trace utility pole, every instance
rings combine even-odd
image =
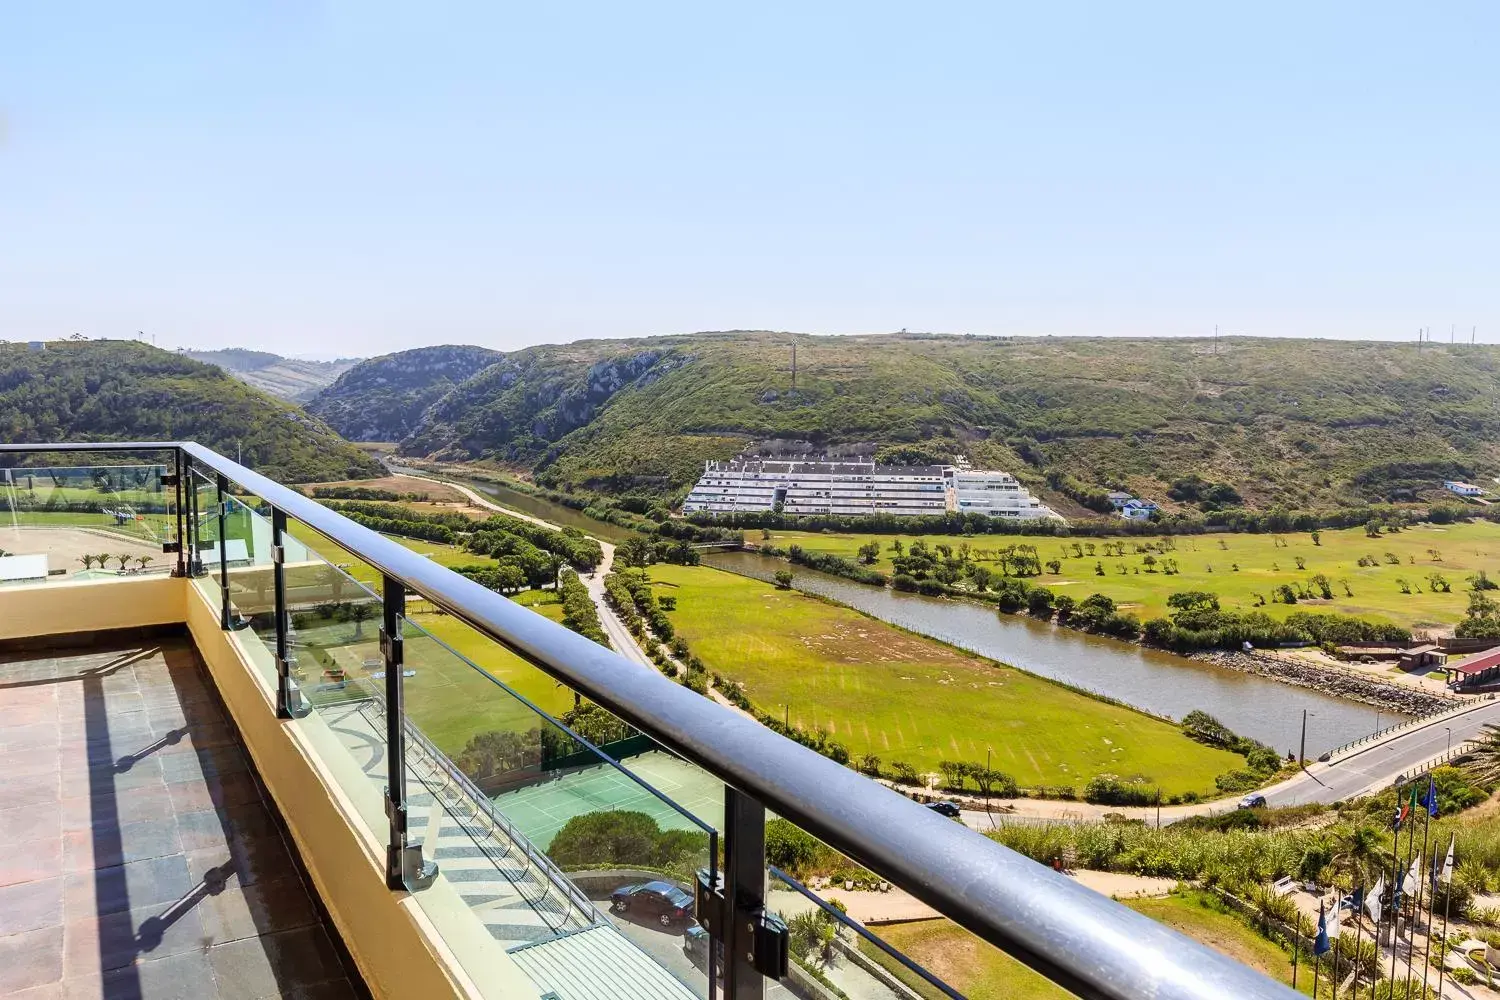
[[[1299,766],[1305,768],[1305,750],[1307,719],[1309,715],[1308,709],[1303,708],[1303,714],[1299,755]]]

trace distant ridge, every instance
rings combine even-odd
[[[1500,469],[1500,353],[1484,346],[1278,339],[1000,338],[911,334],[829,337],[763,331],[579,342],[503,353],[472,347],[423,348],[361,362],[316,396],[307,407],[351,439],[398,441],[403,455],[503,464],[556,488],[680,502],[708,459],[726,459],[770,438],[822,451],[850,445],[873,449],[882,461],[922,464],[965,453],[977,467],[1010,471],[1065,516],[1110,510],[1105,490],[1119,489],[1160,502],[1167,511],[1233,506],[1315,508],[1393,499],[1438,500],[1443,478],[1487,479]],[[797,348],[795,389],[791,381],[792,344]]]
[[[271,353],[238,348],[209,351],[184,350],[179,353],[196,360],[222,368],[248,384],[278,397],[296,402],[305,402],[360,361],[356,357],[330,361],[317,361],[287,358]]]

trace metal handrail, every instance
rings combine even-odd
[[[799,744],[652,671],[641,670],[625,658],[352,521],[293,490],[191,441],[0,445],[0,452],[131,451],[174,449],[221,474],[611,712],[681,756],[870,869],[883,875],[949,918],[1080,997],[1116,1000],[1206,1000],[1222,998],[1296,998],[1290,988],[952,821]]]

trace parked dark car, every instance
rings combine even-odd
[[[1267,799],[1263,794],[1255,793],[1246,796],[1241,799],[1238,805],[1238,809],[1246,809],[1263,808],[1267,807]]]
[[[692,917],[694,902],[693,897],[683,889],[664,881],[653,881],[632,885],[624,886],[614,891],[611,896],[611,905],[614,912],[622,914],[628,913],[638,918],[654,919],[664,927],[687,920]]]
[[[958,804],[951,801],[939,801],[926,804],[926,808],[948,818],[959,818],[961,815],[961,810]]]
[[[694,922],[685,929],[682,948],[685,956],[692,962],[695,967],[706,972],[709,943],[712,939],[704,927]],[[717,946],[717,977],[721,979],[725,976],[725,967],[723,945],[721,941]]]

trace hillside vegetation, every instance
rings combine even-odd
[[[964,452],[978,465],[1012,470],[1067,514],[1100,506],[1104,487],[1122,487],[1157,500],[1169,510],[1231,506],[1312,508],[1393,499],[1434,499],[1443,477],[1486,477],[1500,467],[1500,381],[1494,348],[1383,343],[1230,338],[1221,340],[1033,339],[908,335],[828,337],[750,332],[574,343],[499,354],[476,348],[429,348],[366,361],[318,396],[309,408],[350,438],[400,440],[402,454],[460,461],[489,461],[533,474],[538,482],[558,489],[679,500],[697,477],[705,458],[726,458],[765,438],[872,446],[891,458],[945,460]],[[791,344],[797,344],[796,386],[790,372]]]
[[[304,402],[331,384],[342,374],[358,363],[358,359],[340,359],[329,362],[287,358],[272,353],[236,348],[210,351],[182,351],[187,357],[222,368],[251,386],[276,396],[296,402]]]
[[[135,341],[56,341],[35,352],[23,344],[0,344],[0,442],[29,442],[193,440],[232,457],[239,454],[246,465],[286,482],[300,482],[361,477],[379,473],[379,464],[336,435],[328,426],[293,406],[241,383],[219,368]]]

